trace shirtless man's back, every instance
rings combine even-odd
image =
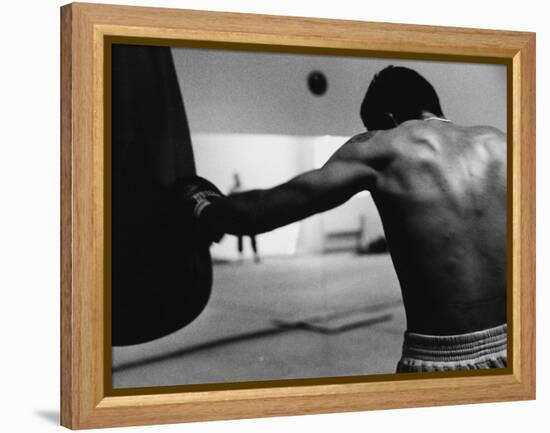
[[[408,331],[440,335],[465,333],[499,325],[506,322],[506,142],[504,134],[494,128],[482,127],[460,127],[444,120],[432,117],[428,120],[414,120],[403,123],[399,127],[378,133],[362,142],[360,136],[352,141],[351,148],[342,148],[332,158],[361,158],[368,167],[375,168],[374,178],[369,189],[380,213],[392,258],[401,286],[406,308]]]
[[[262,233],[338,206],[360,191],[370,190],[380,214],[395,269],[401,285],[407,320],[402,356],[397,372],[502,367],[506,364],[506,139],[503,133],[491,127],[461,127],[444,118],[435,89],[423,78],[411,69],[388,67],[374,77],[367,92],[360,113],[368,132],[357,135],[344,144],[321,168],[307,172],[271,189],[246,191],[221,199],[213,185],[201,178],[191,181],[183,194],[184,202],[191,204],[202,227],[215,239],[224,233],[240,235]]]

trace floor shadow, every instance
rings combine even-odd
[[[112,368],[112,373],[115,373],[155,363],[183,357],[195,353],[255,339],[264,338],[279,334],[300,331],[311,331],[326,334],[336,334],[353,330],[358,328],[371,326],[391,320],[393,316],[390,314],[386,314],[332,328],[316,324],[317,321],[325,322],[361,312],[368,313],[383,311],[402,304],[401,300],[365,306],[358,308],[337,312],[327,315],[314,316],[291,322],[283,321],[273,321],[271,327],[228,336],[208,341],[166,353],[126,362]]]
[[[60,425],[60,414],[58,410],[47,410],[39,409],[41,410],[37,410],[33,413],[39,417],[52,424],[56,425]]]
[[[276,327],[274,328],[267,328],[249,332],[233,335],[216,339],[202,343],[186,348],[159,355],[149,357],[124,363],[112,368],[112,373],[123,371],[130,369],[168,360],[178,358],[198,352],[241,342],[270,336],[282,333],[291,332],[295,328],[287,327]]]

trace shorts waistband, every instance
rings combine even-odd
[[[441,362],[453,362],[479,359],[501,353],[506,353],[507,347],[507,324],[496,327],[470,333],[445,336],[427,335],[416,333],[406,332],[403,347],[403,357],[426,361]]]

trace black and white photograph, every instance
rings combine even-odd
[[[550,153],[547,123],[549,117],[550,31],[544,2],[406,1],[383,2],[280,0],[87,0],[75,1],[4,2],[1,153],[2,203],[0,286],[2,290],[2,364],[5,408],[0,431],[42,433],[90,429],[108,432],[202,433],[409,432],[435,433],[540,432],[548,422],[550,317],[544,310],[550,303],[550,247],[545,212],[549,211]]]
[[[111,189],[111,297],[112,389],[360,377],[368,381],[370,376],[502,370],[508,367],[507,264],[508,205],[507,68],[504,64],[216,48],[113,44],[111,56],[111,171],[108,175]]]

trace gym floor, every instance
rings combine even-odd
[[[262,258],[260,264],[249,261],[214,264],[214,282],[210,301],[199,317],[188,326],[166,337],[145,344],[113,348],[113,388],[216,383],[321,377],[348,376],[393,373],[401,351],[402,336],[405,329],[405,317],[398,284],[389,255],[359,255],[348,252],[311,256]]]

